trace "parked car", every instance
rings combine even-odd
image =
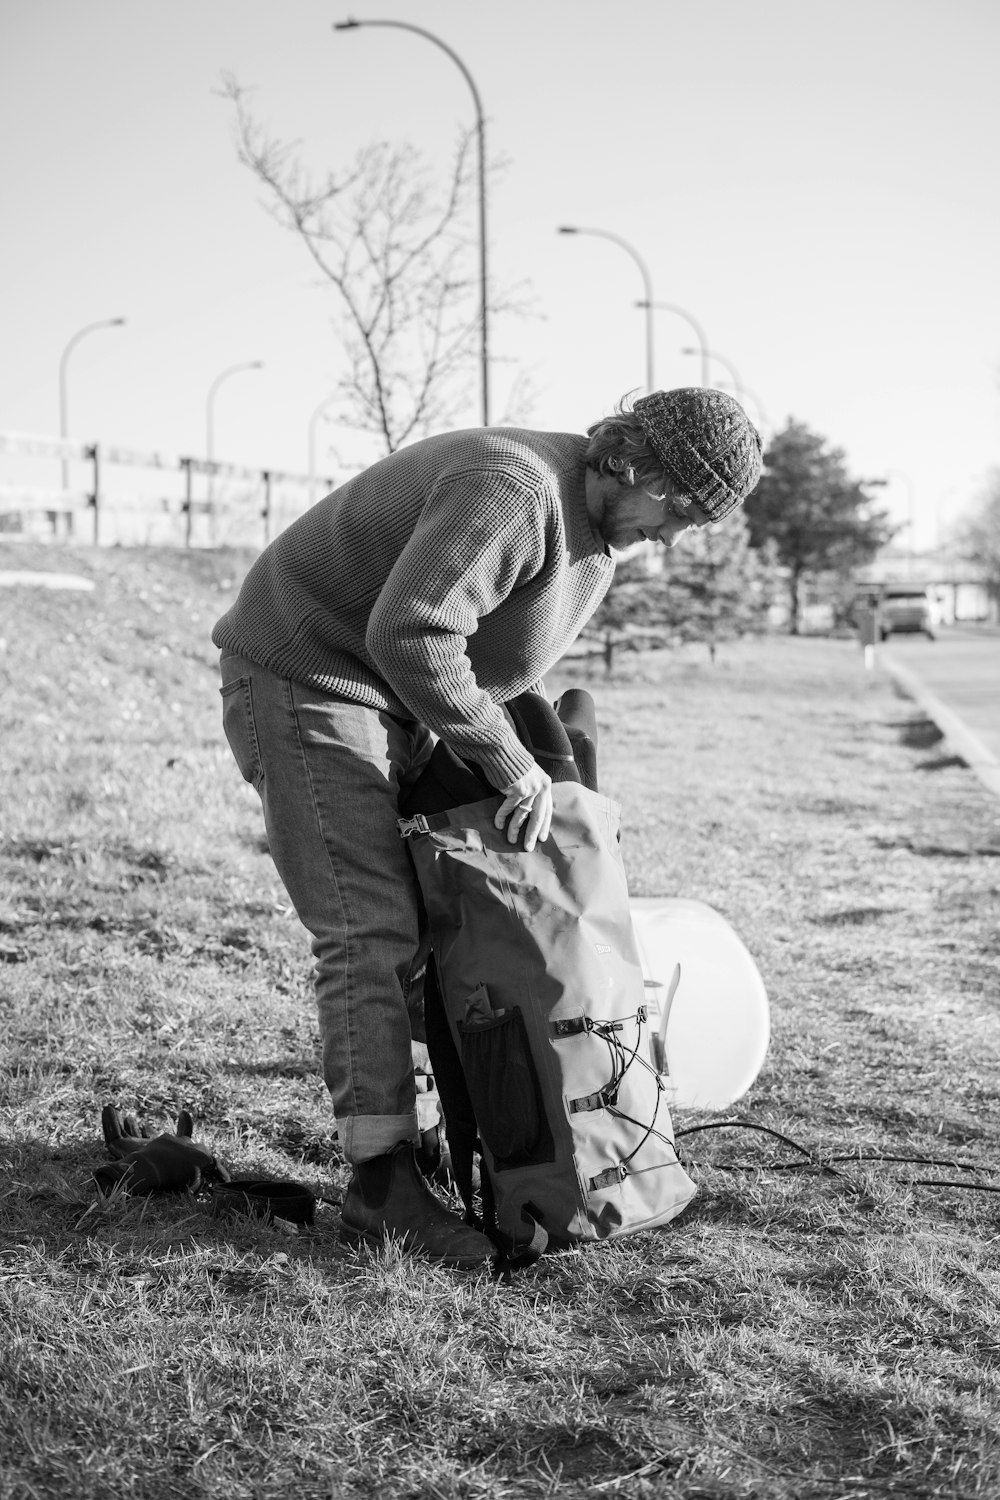
[[[923,633],[931,640],[935,639],[937,628],[940,623],[940,608],[935,598],[927,588],[919,585],[891,584],[883,588],[879,604],[879,625],[881,638],[885,640],[893,633]]]

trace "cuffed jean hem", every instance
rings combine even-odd
[[[419,1142],[419,1135],[416,1113],[399,1115],[374,1115],[352,1116],[338,1122],[338,1131],[342,1151],[347,1161],[356,1164],[387,1153],[403,1141]]]

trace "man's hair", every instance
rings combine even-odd
[[[664,464],[650,445],[642,426],[631,410],[626,396],[615,405],[615,415],[600,420],[587,429],[588,443],[585,455],[587,465],[602,475],[632,472],[632,485],[655,498],[663,498],[669,486]],[[620,466],[611,466],[611,459],[620,459]]]

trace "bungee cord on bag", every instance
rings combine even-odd
[[[662,1077],[639,1053],[642,1036],[642,1025],[648,1022],[648,1011],[642,1006],[638,1012],[613,1022],[590,1019],[587,1029],[606,1043],[612,1067],[612,1079],[600,1092],[605,1106],[612,1115],[645,1132],[633,1150],[618,1162],[619,1169],[624,1175],[633,1160],[652,1137],[669,1146],[674,1154],[674,1160],[679,1163],[674,1140],[655,1128],[664,1091]],[[617,1101],[621,1085],[630,1068],[637,1062],[653,1075],[656,1081],[656,1099],[652,1119],[648,1124],[633,1117],[619,1107]],[[629,1055],[619,1035],[626,1022],[636,1022],[635,1044]],[[651,1168],[639,1170],[652,1170],[674,1164],[670,1162],[661,1162]]]

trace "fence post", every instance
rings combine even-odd
[[[262,513],[264,524],[264,540],[265,546],[270,542],[271,497],[272,493],[271,486],[272,478],[270,470],[263,470],[262,475],[265,487],[264,507]]]
[[[91,461],[93,465],[93,488],[89,498],[89,503],[93,510],[93,543],[95,547],[99,545],[100,488],[100,466],[98,445],[96,443],[86,449],[86,455]]]
[[[183,507],[185,518],[185,546],[190,548],[192,529],[192,461],[190,457],[182,457],[180,462],[185,474],[185,499]]]

